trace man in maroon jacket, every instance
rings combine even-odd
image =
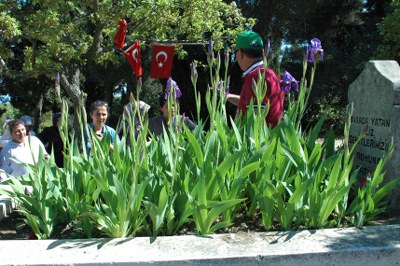
[[[230,94],[226,96],[228,101],[238,106],[238,112],[244,114],[249,106],[251,99],[253,99],[254,107],[258,103],[253,88],[253,79],[257,84],[259,75],[264,73],[263,54],[263,42],[260,36],[256,33],[252,31],[246,31],[239,35],[236,40],[236,59],[242,71],[244,71],[242,75],[243,81],[242,89],[240,95]],[[269,103],[269,111],[266,120],[267,124],[271,127],[275,127],[281,118],[282,117],[284,102],[284,92],[280,87],[280,78],[272,69],[267,68],[265,73],[266,93],[261,105],[266,107]]]

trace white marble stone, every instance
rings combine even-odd
[[[367,134],[356,148],[354,154],[355,158],[354,163],[356,167],[360,166],[360,178],[367,176],[368,172],[373,171],[379,160],[387,151],[393,139],[394,146],[394,153],[392,158],[386,168],[385,183],[400,177],[400,69],[399,64],[395,61],[369,61],[360,75],[349,87],[348,94],[349,105],[353,105],[353,111],[349,143],[353,144],[360,134],[363,129],[367,129]],[[398,187],[388,196],[389,204],[389,208],[395,211],[400,211],[400,187]]]

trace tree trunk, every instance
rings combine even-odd
[[[73,66],[68,69],[68,73],[64,74],[61,74],[60,79],[62,86],[66,91],[73,104],[74,109],[73,122],[73,130],[75,137],[78,141],[78,143],[81,143],[81,139],[82,135],[81,134],[78,114],[81,114],[83,121],[87,121],[86,120],[87,115],[83,108],[85,103],[86,97],[82,90],[80,88],[80,70],[77,66]]]

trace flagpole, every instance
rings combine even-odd
[[[203,45],[208,45],[208,42],[193,42],[181,40],[182,41],[166,40],[153,40],[151,44],[151,45],[158,44],[177,44],[185,46],[193,46],[200,45],[205,46]],[[126,52],[133,44],[129,45],[126,45],[127,47],[124,52],[123,50],[122,53]],[[122,49],[117,49],[120,50]]]
[[[161,40],[163,41],[157,40],[152,43],[165,44],[177,44],[185,46],[186,45],[206,45],[209,43],[207,42],[198,42],[182,41],[166,40]]]

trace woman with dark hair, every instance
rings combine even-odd
[[[97,101],[93,102],[90,109],[90,116],[92,121],[89,125],[89,130],[93,130],[98,139],[101,140],[106,136],[110,136],[110,150],[113,151],[114,143],[118,140],[118,136],[115,130],[111,127],[106,125],[105,123],[108,117],[109,111],[109,107],[107,103],[98,99]],[[86,149],[89,154],[90,151],[90,144],[86,135],[85,137],[86,145]]]
[[[169,133],[170,126],[176,127],[178,122],[184,123],[190,130],[194,130],[196,126],[194,122],[193,122],[187,117],[175,113],[179,106],[173,105],[175,104],[179,105],[179,99],[182,95],[182,94],[176,82],[170,78],[169,78],[167,82],[166,89],[164,93],[160,96],[159,101],[160,108],[161,114],[149,120],[149,125],[148,129],[153,135],[157,137],[162,136],[165,129],[168,135]],[[175,100],[171,104],[170,102],[171,107],[170,114],[168,109],[169,99],[172,99],[174,96]],[[174,93],[171,95],[169,94]]]
[[[29,169],[28,165],[37,165],[40,159],[41,152],[46,160],[48,155],[44,146],[38,138],[34,136],[27,136],[25,126],[23,120],[14,120],[9,123],[9,128],[11,135],[11,139],[5,146],[1,152],[0,157],[0,168],[5,172],[1,175],[0,179],[5,179],[9,177],[9,175],[17,177],[28,173]]]

